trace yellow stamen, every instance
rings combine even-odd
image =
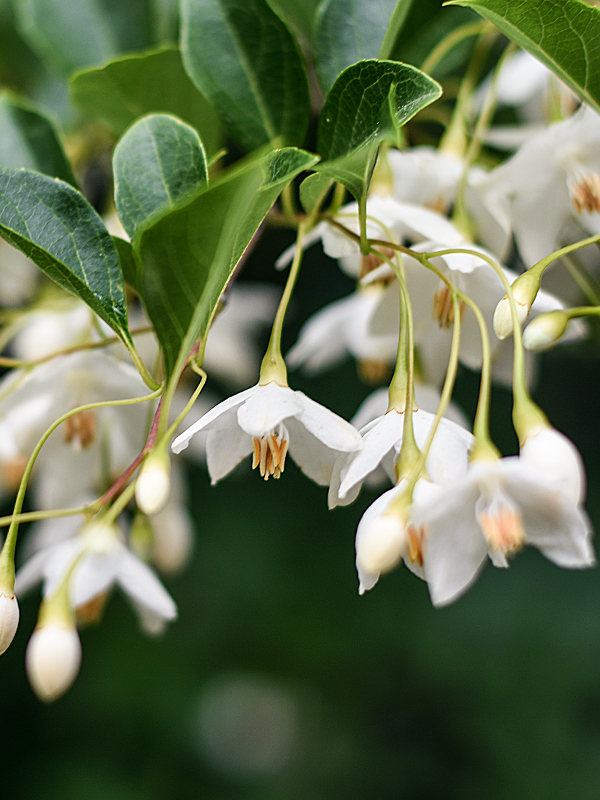
[[[64,435],[64,439],[67,444],[72,444],[77,449],[83,449],[93,443],[95,439],[96,417],[94,409],[86,411],[83,411],[67,419],[65,423]]]
[[[578,182],[570,186],[571,201],[576,211],[580,214],[584,211],[589,213],[600,212],[600,176],[596,173],[589,173],[581,178]]]
[[[440,327],[446,329],[454,325],[454,307],[450,290],[447,286],[443,286],[434,294],[433,301],[433,319],[437,321]],[[460,306],[460,315],[462,321],[466,307],[465,301],[461,301]]]
[[[523,546],[525,539],[525,532],[520,511],[505,504],[498,505],[493,504],[479,514],[478,520],[492,550],[498,551],[507,554],[515,552]]]
[[[256,437],[253,438],[253,458],[252,469],[258,467],[261,476],[266,480],[271,476],[278,479],[283,471],[288,448],[288,441],[278,434],[271,433],[260,438]]]

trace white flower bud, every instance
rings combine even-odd
[[[170,467],[168,459],[164,453],[156,453],[149,456],[143,465],[136,483],[135,492],[136,501],[141,511],[148,515],[156,514],[163,508],[169,496],[171,484],[170,473]]]
[[[0,656],[9,647],[14,637],[18,625],[19,617],[19,609],[16,597],[11,593],[0,592]]]
[[[379,574],[390,571],[397,565],[406,549],[407,537],[406,526],[398,514],[384,514],[374,518],[357,539],[356,546],[356,564],[360,571],[369,574]]]
[[[527,349],[537,351],[548,349],[560,339],[565,332],[569,317],[564,311],[556,310],[543,313],[531,321],[523,333],[523,344]]]
[[[512,292],[516,307],[518,320],[521,325],[527,317],[540,288],[539,278],[530,272],[525,272],[516,279],[512,285]],[[504,339],[513,332],[513,322],[510,304],[506,294],[499,302],[495,310],[493,320],[494,331],[499,339]]]
[[[51,622],[36,629],[29,640],[26,652],[26,669],[31,686],[39,698],[46,702],[54,701],[68,690],[77,676],[81,661],[81,643],[75,627],[67,627]]]

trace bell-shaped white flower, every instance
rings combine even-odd
[[[358,494],[364,480],[382,467],[392,482],[396,481],[395,466],[402,445],[405,414],[392,409],[368,424],[361,430],[363,445],[361,449],[339,458],[333,471],[328,500],[330,508],[352,502]],[[466,471],[469,451],[473,441],[471,433],[450,420],[442,418],[435,435],[428,454],[426,468],[428,478],[435,483],[446,484]],[[413,412],[413,425],[416,444],[420,448],[424,444],[435,418],[434,414],[419,409]]]
[[[383,494],[368,507],[358,524],[355,544],[356,554],[356,566],[359,579],[359,591],[361,595],[375,586],[381,574],[390,571],[403,560],[415,574],[422,578],[422,548],[421,533],[412,523],[412,509],[410,505],[400,509],[393,508],[393,502],[398,500],[405,490],[406,483],[404,480]],[[425,504],[433,502],[439,488],[428,480],[421,478],[416,482],[412,496],[413,500]]]
[[[80,534],[39,551],[18,571],[15,586],[18,595],[30,590],[38,581],[43,580],[43,593],[45,597],[51,596],[60,585],[69,569],[75,564],[70,583],[70,604],[76,609],[117,585],[125,592],[137,608],[142,608],[154,616],[165,621],[173,620],[177,615],[177,610],[174,602],[152,570],[127,548],[115,527],[98,522],[92,522],[83,528]]]
[[[253,467],[258,467],[265,480],[270,476],[278,477],[283,470],[288,449],[290,455],[306,475],[322,486],[329,483],[334,463],[340,452],[351,452],[361,447],[361,438],[355,428],[333,412],[309,398],[301,392],[273,382],[264,385],[259,384],[220,403],[173,441],[173,452],[178,453],[185,449],[193,435],[198,431],[207,430],[207,465],[213,484],[225,476],[246,456],[253,452]]]
[[[504,198],[521,256],[526,266],[531,266],[560,247],[577,240],[570,235],[571,220],[576,220],[580,230],[592,235],[600,232],[600,116],[590,108],[584,107],[572,117],[549,127],[542,133],[529,139],[511,159],[492,172],[483,183],[486,193]]]
[[[301,329],[296,343],[286,356],[286,361],[291,368],[302,366],[307,373],[314,374],[338,364],[349,354],[365,365],[380,365],[380,372],[395,363],[398,341],[398,331],[376,335],[372,334],[369,329],[372,316],[381,298],[383,286],[376,284],[363,287],[347,297],[329,304],[313,315]]]
[[[525,544],[530,544],[540,549],[547,558],[562,567],[579,568],[592,566],[595,562],[590,525],[584,511],[561,487],[560,481],[554,480],[522,457],[511,457],[492,461],[478,461],[471,464],[467,473],[439,491],[433,504],[414,503],[412,521],[423,531],[423,567],[433,603],[440,606],[450,603],[466,591],[476,578],[489,556],[497,566],[507,566],[507,556]]]

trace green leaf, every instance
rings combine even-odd
[[[298,48],[290,32],[264,0],[188,0],[182,0],[182,53],[185,66],[192,79],[218,112],[233,138],[245,149],[251,150],[268,143],[302,144],[306,133],[310,112],[310,106],[307,77]]]
[[[514,2],[507,0],[454,0],[447,5],[459,5],[471,8],[493,23],[510,39],[539,59],[573,90],[582,100],[592,106],[600,113],[600,10],[578,0],[521,0]]]
[[[313,20],[319,0],[302,0],[302,3],[297,0],[268,0],[269,5],[282,20],[284,20],[289,27],[297,31],[303,36],[306,41],[310,41],[312,37],[313,27]]]
[[[384,142],[397,144],[401,126],[421,109],[441,96],[441,88],[438,83],[416,68],[398,62],[370,60],[360,62],[346,69],[333,86],[320,113],[318,135],[318,151],[324,160],[315,169],[344,184],[359,203],[366,194],[380,145]]]
[[[303,170],[311,167],[318,160],[314,155],[292,148],[287,148],[256,158],[217,179],[209,188],[199,193],[175,210],[141,228],[133,243],[138,263],[137,286],[163,349],[167,375],[178,373],[197,338],[206,334],[219,299],[239,262],[267,213],[287,183]]]
[[[105,121],[118,136],[140,117],[153,112],[171,113],[197,129],[208,154],[212,155],[219,149],[221,140],[217,115],[213,108],[200,93],[183,69],[179,48],[167,48],[136,55],[118,58],[101,67],[78,72],[71,79],[70,88],[73,101],[85,112],[93,117],[98,117]]]
[[[315,173],[306,177],[301,184],[299,190],[300,200],[306,213],[310,214],[319,203],[322,202],[329,191],[333,183],[332,179],[321,173]]]
[[[118,53],[142,48],[149,45],[150,27],[150,13],[147,0],[124,2],[120,0],[15,0],[15,9],[21,33],[33,50],[45,61],[64,74],[69,74],[75,70],[92,64],[105,62]]]
[[[113,164],[115,187],[115,202],[121,222],[129,236],[133,238],[136,228],[150,216],[174,208],[181,200],[207,181],[208,174],[206,158],[202,144],[195,130],[174,117],[166,114],[156,114],[142,118],[130,128],[118,143],[114,153]]]
[[[315,29],[314,36],[315,65],[321,88],[326,95],[342,71],[360,60],[389,57],[396,37],[409,9],[412,0],[372,0],[368,2],[361,0],[323,0],[316,12],[314,25]]]
[[[28,104],[3,92],[0,96],[0,166],[11,168],[25,168],[58,178],[76,187],[76,182],[54,126],[48,118]]]
[[[46,275],[67,291],[81,299],[125,340],[129,341],[123,280],[118,255],[112,240],[102,220],[83,196],[68,184],[31,171],[0,168],[0,235],[34,261]]]

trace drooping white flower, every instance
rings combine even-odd
[[[0,381],[0,471],[8,474],[16,465],[23,469],[27,459],[43,433],[61,415],[77,406],[93,402],[143,396],[149,391],[134,367],[99,351],[84,351],[59,357],[29,370],[14,370]],[[79,494],[97,490],[103,466],[99,451],[109,454],[108,465],[111,473],[124,470],[143,446],[147,434],[144,416],[136,405],[86,411],[72,417],[56,430],[42,449],[37,466],[37,480],[46,487],[39,490],[43,508],[70,504],[74,484]]]
[[[352,502],[358,494],[364,480],[374,472],[383,469],[392,482],[396,481],[395,466],[402,445],[404,429],[404,414],[392,409],[360,430],[364,441],[361,449],[339,458],[333,471],[328,500],[330,508]],[[450,420],[442,418],[435,435],[426,462],[427,477],[434,483],[446,484],[458,475],[463,474],[467,468],[468,453],[473,441],[471,433]],[[419,409],[413,412],[413,425],[416,444],[422,448],[435,418],[434,414]]]
[[[560,482],[552,479],[523,458],[510,457],[491,462],[472,462],[467,473],[439,491],[433,504],[414,503],[412,521],[423,533],[423,568],[433,603],[440,606],[451,602],[467,590],[476,578],[489,556],[497,566],[507,566],[506,556],[528,543],[536,547],[549,559],[560,566],[572,568],[588,567],[596,563],[591,541],[591,528],[585,513],[561,487]]]
[[[422,577],[422,549],[421,532],[412,524],[412,508],[408,506],[402,510],[393,509],[392,504],[405,490],[406,484],[404,480],[383,494],[368,507],[358,524],[355,544],[356,556],[356,566],[359,579],[359,591],[361,595],[375,586],[381,574],[389,571],[403,560],[414,573]],[[416,482],[412,496],[413,500],[425,504],[433,501],[439,489],[436,485],[422,478]]]
[[[398,342],[398,331],[377,335],[372,334],[369,329],[371,318],[381,298],[383,286],[375,284],[360,288],[351,295],[326,306],[311,317],[300,330],[298,340],[286,356],[286,361],[291,368],[302,366],[307,373],[313,374],[334,366],[349,354],[364,364],[380,365],[384,370],[395,362]]]
[[[142,608],[154,617],[166,621],[174,619],[177,614],[175,603],[151,569],[129,550],[121,539],[116,527],[99,522],[91,522],[78,535],[43,549],[31,557],[17,573],[15,588],[17,595],[21,595],[42,579],[44,596],[49,597],[57,590],[70,568],[75,564],[69,587],[71,604],[77,609],[117,585],[125,592],[137,608]]]
[[[481,186],[486,193],[503,199],[506,204],[521,256],[526,266],[530,266],[572,240],[569,230],[573,220],[577,221],[581,233],[595,234],[600,232],[600,116],[590,108],[584,107],[572,117],[549,127],[542,133],[529,139],[511,159],[489,174]]]
[[[262,476],[266,479],[271,475],[278,478],[283,470],[288,449],[291,456],[306,475],[321,485],[328,485],[336,458],[340,452],[350,452],[361,447],[361,439],[356,429],[343,419],[298,391],[271,382],[265,385],[259,384],[220,403],[186,431],[176,438],[172,445],[173,452],[180,453],[197,431],[207,430],[207,465],[213,484],[226,475],[246,456],[253,452],[253,467],[259,467]]]

